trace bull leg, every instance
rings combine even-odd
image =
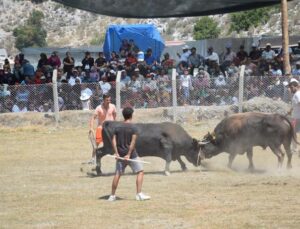
[[[284,144],[283,144],[288,158],[287,165],[287,169],[293,168],[292,167],[291,163],[292,157],[292,153],[291,146],[290,142],[284,142]]]
[[[166,176],[169,176],[170,174],[170,164],[172,160],[172,149],[166,149],[166,153],[165,158],[166,161],[165,170],[164,172]]]
[[[232,168],[232,163],[236,155],[235,151],[234,153],[230,153],[229,157],[228,166],[227,164],[228,168],[232,169],[230,168]]]
[[[280,150],[280,146],[277,146],[277,147],[273,145],[270,146],[270,147],[273,153],[277,156],[278,160],[278,168],[281,168],[282,166],[283,161],[284,159],[284,155],[281,149]]]
[[[185,163],[183,162],[180,156],[179,155],[177,159],[180,165],[182,170],[185,171],[187,170]]]
[[[97,175],[101,175],[102,174],[101,167],[101,160],[104,155],[101,150],[102,149],[96,149],[96,171]]]
[[[249,165],[248,169],[251,171],[255,170],[254,169],[253,158],[253,149],[251,148],[252,149],[248,149],[247,152],[247,157],[249,161]]]

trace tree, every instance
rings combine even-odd
[[[21,50],[22,48],[29,47],[42,47],[47,45],[46,41],[47,33],[45,29],[43,29],[42,22],[42,20],[44,17],[43,13],[39,11],[34,10],[30,15],[30,16],[26,22],[25,25],[18,26],[18,27],[14,29],[13,34],[16,38],[15,44],[18,49]]]
[[[269,19],[273,9],[269,7],[265,7],[267,8],[262,8],[246,11],[241,12],[233,13],[230,15],[231,21],[230,32],[235,31],[239,32],[242,31],[246,31],[252,26],[256,27],[258,25],[266,23]]]
[[[200,18],[196,23],[194,27],[194,31],[193,35],[195,40],[208,39],[213,38],[217,38],[219,35],[221,30],[218,28],[218,24],[217,23],[214,19],[207,16]]]

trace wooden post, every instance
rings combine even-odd
[[[289,57],[289,42],[288,23],[288,11],[287,0],[281,0],[281,8],[282,26],[282,40],[283,58],[283,63],[285,75],[289,75],[291,73],[291,69]]]

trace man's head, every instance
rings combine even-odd
[[[132,119],[133,112],[134,112],[132,108],[130,107],[125,107],[122,112],[123,116],[125,120],[129,120]]]
[[[299,83],[296,79],[292,78],[289,84],[288,85],[288,86],[292,93],[294,93],[298,90],[299,84]]]
[[[196,49],[197,48],[193,47],[192,46],[191,51],[194,55],[196,53]]]
[[[266,45],[266,50],[269,50],[267,51],[271,50],[271,45],[272,44],[268,43]]]
[[[103,97],[103,104],[105,107],[109,105],[111,101],[111,96],[107,94],[104,94]]]

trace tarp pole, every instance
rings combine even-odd
[[[289,75],[291,73],[291,69],[289,57],[289,42],[288,23],[288,11],[287,0],[281,0],[281,8],[282,26],[282,40],[283,58],[283,62],[285,75]]]
[[[116,85],[116,103],[117,113],[117,117],[121,117],[121,95],[120,97],[121,89],[120,81],[121,79],[121,71],[119,71],[117,72]]]

